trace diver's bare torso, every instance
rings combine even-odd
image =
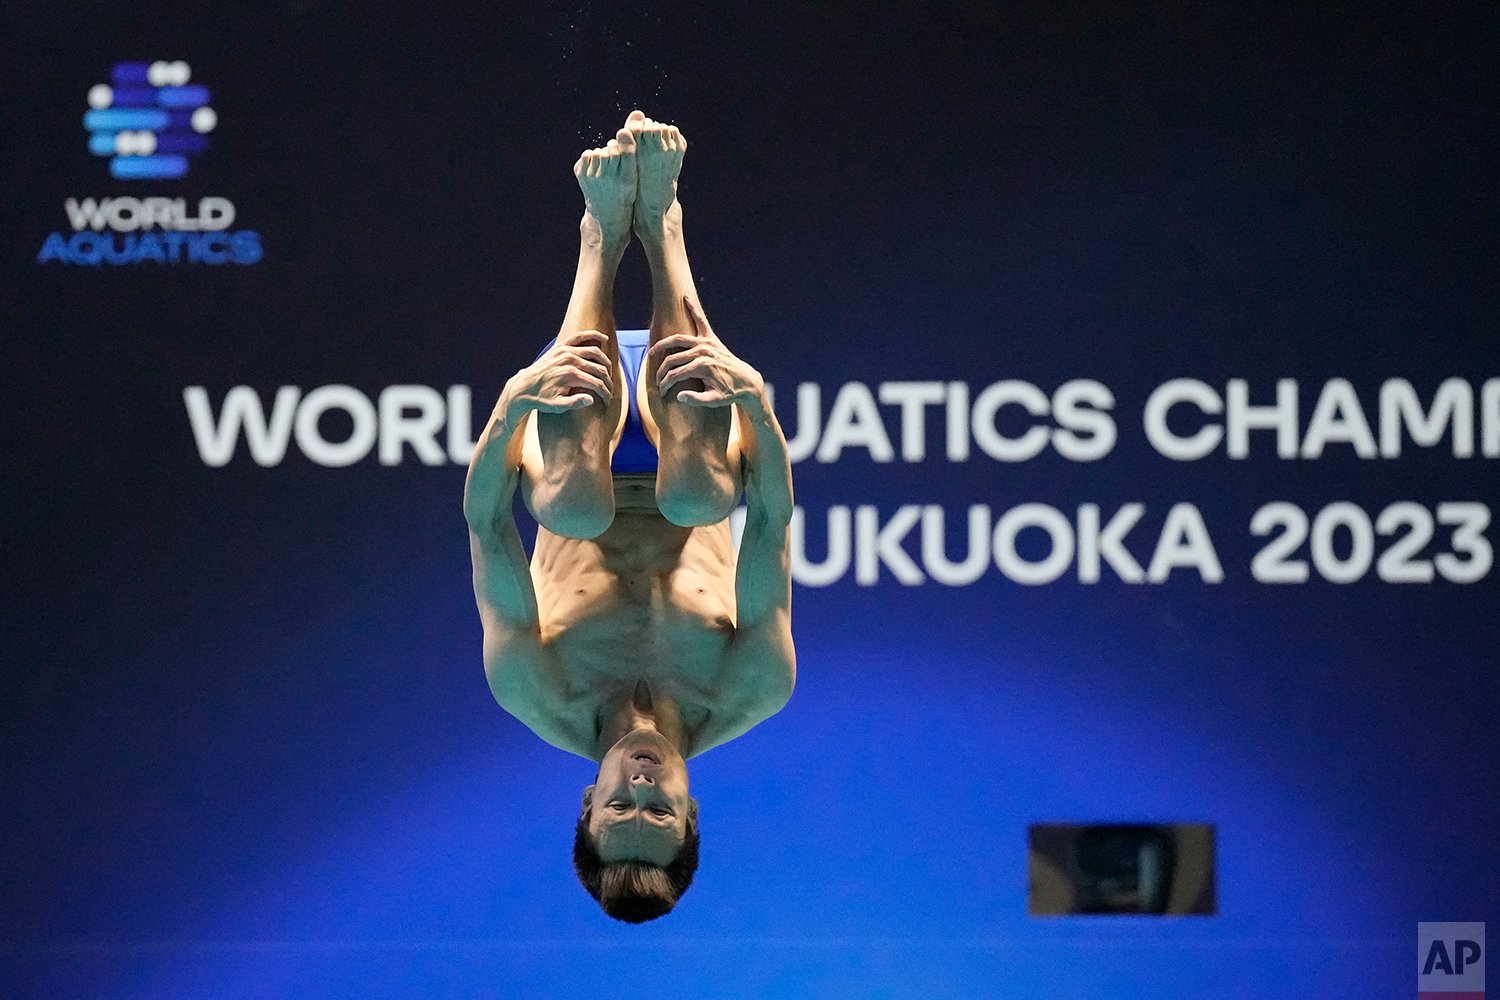
[[[727,524],[688,528],[670,524],[654,509],[619,510],[611,527],[595,540],[568,539],[539,528],[531,571],[538,598],[543,644],[552,650],[571,685],[581,693],[574,710],[592,723],[602,704],[615,702],[642,680],[648,681],[656,697],[675,700],[688,730],[703,733],[733,708],[733,678],[723,676],[734,629],[733,553]]]
[[[684,756],[688,758],[738,736],[778,710],[786,702],[792,670],[790,641],[767,641],[763,635],[742,636],[736,628],[735,554],[727,522],[687,528],[667,522],[656,508],[650,483],[622,476],[616,483],[617,512],[611,526],[594,540],[564,537],[539,526],[529,571],[537,601],[539,633],[536,644],[503,642],[510,633],[482,612],[486,625],[485,664],[494,694],[504,708],[550,744],[585,757],[594,757],[601,725],[645,683],[656,706],[675,712],[682,722]]]

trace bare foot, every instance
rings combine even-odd
[[[606,245],[623,246],[628,243],[637,188],[637,141],[634,132],[622,128],[610,142],[602,147],[584,151],[572,168],[584,195],[586,212],[583,224],[584,230],[596,229]]]
[[[633,111],[627,120],[625,130],[633,134],[637,142],[638,186],[635,204],[634,226],[638,235],[658,233],[669,216],[680,217],[681,209],[677,201],[677,181],[687,147],[687,140],[675,126],[648,119],[641,111]]]

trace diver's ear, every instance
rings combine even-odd
[[[690,797],[689,801],[688,818],[688,824],[691,828],[696,829],[698,822],[699,806],[698,799]]]
[[[591,807],[595,786],[594,784],[590,784],[584,789],[582,797],[581,815],[588,813]]]

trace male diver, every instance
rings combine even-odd
[[[585,199],[577,274],[560,334],[535,362],[508,380],[479,441],[468,472],[464,499],[489,684],[498,703],[550,744],[598,762],[598,776],[584,791],[573,851],[579,878],[608,914],[633,923],[669,912],[692,879],[698,854],[698,803],[690,797],[685,760],[744,733],[785,706],[795,681],[788,543],[793,496],[786,444],[759,374],[718,340],[699,304],[684,245],[677,181],[687,143],[679,130],[635,112],[607,145],[584,152],[573,167]],[[633,232],[648,258],[654,304],[649,332],[617,334],[612,313],[614,276]],[[529,565],[511,506],[517,487],[540,526]],[[743,488],[747,511],[737,557],[727,520]]]

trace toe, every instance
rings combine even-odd
[[[623,153],[628,154],[635,152],[636,142],[634,134],[628,129],[623,128],[616,133],[615,142]]]

